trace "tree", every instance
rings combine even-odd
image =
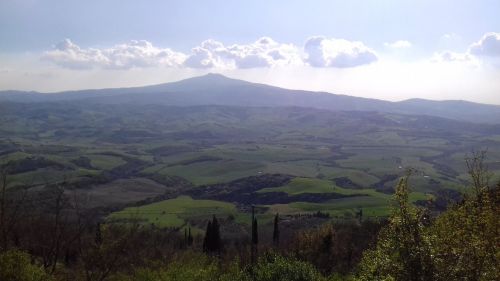
[[[7,192],[6,194],[7,186],[7,170],[3,168],[0,172],[0,185],[1,183],[0,192],[0,238],[1,236],[0,245],[0,250],[5,251],[8,249],[8,243],[9,229],[7,221],[7,216],[6,212],[10,209],[6,206],[7,204]]]
[[[360,280],[389,280],[428,281],[435,280],[434,275],[434,267],[431,256],[430,244],[424,232],[424,226],[421,219],[422,210],[412,206],[408,199],[409,193],[408,180],[412,172],[409,172],[405,177],[400,180],[395,192],[394,199],[395,206],[392,212],[388,226],[383,229],[379,235],[378,241],[375,249],[366,251],[363,257],[361,264]]]
[[[188,230],[187,239],[187,246],[192,246],[193,243],[193,239],[194,240],[191,232],[191,228],[189,226]]]
[[[187,229],[185,227],[184,232],[184,245],[186,245],[186,247],[188,243],[187,240],[188,240],[187,235],[188,237],[187,233]]]
[[[95,243],[98,247],[99,246],[102,244],[102,236],[101,227],[101,223],[97,223],[96,228],[95,239]]]
[[[485,151],[473,152],[472,156],[466,159],[467,168],[471,179],[471,188],[465,193],[462,201],[450,207],[433,221],[429,220],[429,216],[424,210],[413,207],[408,201],[407,178],[402,180],[398,186],[395,196],[398,207],[394,209],[389,225],[381,231],[376,248],[366,252],[361,265],[360,280],[475,280],[479,281],[494,280],[499,280],[500,265],[498,261],[500,256],[500,223],[498,219],[500,212],[500,182],[496,188],[490,187],[489,182],[490,177],[485,164]]]
[[[499,262],[500,252],[500,222],[498,218],[500,213],[500,184],[495,188],[488,186],[489,174],[484,163],[485,159],[485,152],[474,152],[466,161],[472,185],[469,193],[464,194],[464,200],[450,208],[436,219],[429,232],[433,247],[432,252],[435,262],[438,275],[436,279],[441,280],[499,280],[500,266]]]
[[[204,252],[209,253],[220,253],[221,249],[220,225],[217,219],[214,214],[212,221],[208,221],[207,228],[204,240],[203,247]]]
[[[278,212],[275,216],[274,221],[273,238],[273,243],[276,245],[274,246],[279,246],[279,238],[280,234],[279,225],[279,216]]]
[[[252,224],[252,244],[257,245],[258,243],[258,225],[257,220],[258,219],[254,218]]]
[[[213,222],[209,221],[208,222],[204,239],[203,246],[203,251],[206,253],[210,252],[211,247],[212,248],[210,244],[212,240],[212,237],[211,237],[213,234],[212,227],[212,223]]]
[[[255,264],[257,256],[258,237],[257,220],[255,216],[255,208],[256,207],[252,206],[252,213],[251,232],[251,261],[252,265]]]
[[[486,155],[486,151],[473,151],[472,154],[465,159],[467,167],[467,171],[472,182],[472,187],[476,197],[480,202],[481,197],[485,190],[489,190],[489,181],[491,176],[485,164]]]
[[[213,236],[212,234],[213,240],[213,246],[214,252],[220,252],[221,248],[221,244],[220,227],[219,223],[215,215],[213,217],[212,224]]]
[[[363,220],[363,210],[361,207],[358,211],[357,213],[356,211],[356,217],[358,220],[360,224]]]
[[[19,224],[23,221],[22,217],[25,213],[27,194],[26,190],[22,191],[12,192],[8,192],[8,180],[9,166],[5,167],[0,167],[0,251],[5,251],[9,249],[11,242],[17,247],[19,246]]]

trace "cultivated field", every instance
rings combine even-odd
[[[41,103],[36,105],[12,104],[0,118],[0,165],[9,169],[9,188],[40,188],[46,185],[65,185],[67,194],[82,196],[88,207],[105,207],[109,219],[120,220],[135,218],[158,227],[180,228],[190,225],[199,230],[206,220],[214,214],[244,224],[249,222],[249,205],[257,205],[262,220],[269,221],[277,211],[283,215],[313,214],[318,211],[338,219],[353,217],[362,210],[364,217],[382,217],[389,213],[391,194],[400,177],[413,168],[411,200],[416,204],[424,204],[429,200],[452,200],[458,198],[467,182],[464,158],[474,149],[489,149],[487,163],[493,175],[492,181],[497,180],[500,169],[500,128],[496,125],[474,124],[439,118],[365,112],[338,112],[301,108],[243,108],[219,106],[175,107],[162,106],[98,105],[82,102],[63,104]]]

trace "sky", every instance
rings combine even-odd
[[[396,101],[414,98],[421,98],[437,100],[458,99],[485,103],[500,104],[500,1],[496,0],[310,0],[306,1],[282,0],[223,1],[219,0],[140,1],[122,0],[0,0],[0,90],[32,90],[46,92],[94,88],[127,87],[163,83],[210,73],[220,73],[230,77],[288,88],[310,90]]]

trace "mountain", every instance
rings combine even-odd
[[[71,91],[55,93],[46,93],[11,91],[0,92],[0,101],[4,100],[18,102],[40,102],[59,101],[82,100],[93,103],[114,104],[130,103],[135,104],[158,104],[180,106],[209,105],[244,106],[295,107],[307,107],[339,111],[372,111],[416,115],[427,115],[480,123],[500,123],[500,106],[481,104],[463,101],[434,101],[419,99],[414,99],[398,102],[394,102],[321,92],[317,92],[287,89],[229,78],[219,74],[208,74],[203,76],[191,78],[175,82],[142,87]]]

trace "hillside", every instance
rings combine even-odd
[[[388,215],[390,195],[397,181],[410,167],[418,172],[412,181],[411,201],[419,205],[429,199],[436,200],[435,208],[442,209],[447,201],[458,199],[467,181],[464,157],[473,150],[489,149],[487,163],[493,173],[500,170],[500,140],[499,107],[459,101],[442,101],[410,100],[399,103],[324,93],[290,90],[228,78],[221,75],[211,74],[172,83],[137,88],[90,90],[46,94],[40,93],[6,92],[0,93],[0,166],[9,170],[9,185],[13,188],[25,188],[36,190],[46,185],[65,184],[69,193],[92,197],[89,208],[106,208],[104,215],[134,205],[160,204],[166,200],[190,197],[195,207],[197,200],[211,200],[210,206],[231,204],[230,213],[245,222],[249,205],[259,205],[264,218],[269,219],[274,212],[290,215],[320,211],[339,217],[353,216],[362,207],[369,218]],[[182,212],[196,213],[192,216],[169,217],[156,222],[164,226],[177,227],[187,222],[201,229],[206,214],[186,207]],[[111,215],[123,216],[126,212]]]
[[[26,187],[35,190],[45,185],[66,182],[69,194],[75,193],[93,198],[89,206],[118,210],[131,205],[144,205],[163,200],[173,200],[180,196],[188,196],[195,200],[213,200],[215,205],[222,203],[235,204],[234,216],[244,218],[249,204],[255,204],[263,207],[263,216],[269,218],[276,210],[283,214],[322,211],[340,217],[353,214],[362,207],[367,217],[386,216],[389,210],[389,200],[395,184],[408,168],[416,168],[417,174],[413,179],[412,203],[432,198],[441,203],[458,197],[467,178],[463,158],[474,149],[488,148],[490,157],[487,163],[493,172],[500,170],[500,125],[479,124],[429,116],[407,115],[369,111],[334,111],[300,107],[249,107],[212,105],[180,106],[122,103],[97,103],[95,99],[28,103],[1,102],[0,107],[0,164],[10,170],[9,184],[12,188]],[[156,222],[168,226],[178,226],[187,221],[202,228],[200,216],[196,215]],[[188,208],[185,212],[198,214],[197,210]]]
[[[236,106],[308,107],[338,111],[372,111],[416,115],[427,115],[479,123],[500,123],[500,106],[480,104],[463,101],[433,101],[416,99],[399,102],[393,102],[320,92],[292,90],[228,78],[219,74],[207,74],[207,75],[170,83],[143,87],[72,91],[48,94],[44,93],[11,91],[0,92],[0,100],[20,102],[34,102],[85,100],[99,104],[122,104],[126,103],[135,104],[159,104],[173,106],[217,105]]]

